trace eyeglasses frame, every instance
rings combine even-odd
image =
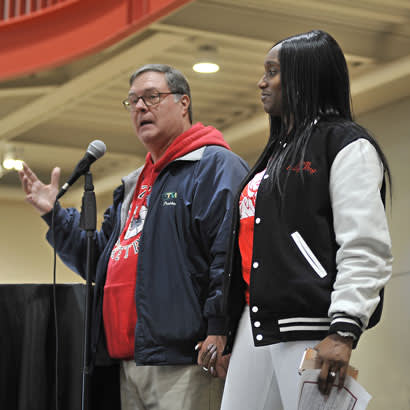
[[[129,103],[129,97],[128,97],[122,101],[122,103],[125,109],[129,112],[135,112],[137,108],[131,109],[131,107],[136,107],[136,106],[141,98],[144,104],[147,108],[160,104],[161,100],[161,96],[164,95],[179,94],[181,93],[173,92],[157,92],[159,93],[154,93],[150,95],[157,95],[158,97],[158,102],[154,103],[149,103],[148,105],[144,97],[145,96],[136,96],[136,102],[133,104],[126,104]]]

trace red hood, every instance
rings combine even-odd
[[[178,158],[204,146],[211,145],[218,145],[230,150],[229,146],[223,138],[222,133],[214,127],[210,126],[205,127],[202,123],[198,122],[189,129],[177,137],[171,144],[159,160],[154,165],[154,173],[158,173],[169,163],[177,158]],[[151,153],[148,153],[146,157],[146,164],[152,161]]]

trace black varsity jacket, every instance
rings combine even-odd
[[[356,343],[364,329],[377,323],[380,318],[382,303],[382,289],[391,274],[391,245],[384,208],[384,172],[377,152],[362,129],[353,124],[347,128],[336,123],[320,121],[315,127],[309,142],[303,163],[288,163],[282,168],[281,182],[287,181],[282,200],[269,182],[269,176],[266,172],[258,189],[255,211],[254,236],[250,291],[250,316],[255,346],[295,340],[318,340],[335,331],[346,331],[356,335]],[[234,217],[224,279],[224,310],[228,319],[226,352],[231,351],[238,323],[243,310],[245,284],[242,278],[240,255],[238,245],[239,215],[237,208]],[[236,203],[242,190],[255,174],[265,169],[270,155],[265,155],[242,183]]]

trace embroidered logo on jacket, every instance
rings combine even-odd
[[[286,169],[288,171],[301,172],[305,171],[309,173],[311,175],[317,172],[317,169],[311,167],[312,162],[310,161],[306,161],[304,162],[292,167],[290,164]]]
[[[176,202],[177,196],[178,198],[177,192],[168,192],[162,194],[163,206],[176,206]]]

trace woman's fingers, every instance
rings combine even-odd
[[[201,354],[200,352],[201,360],[201,364],[206,367],[208,368],[210,367],[210,363],[213,353],[217,352],[216,351],[216,346],[212,344],[209,344],[209,345],[202,349]]]
[[[216,368],[217,352],[218,354],[216,346],[214,346],[214,350],[210,358],[208,366],[211,374],[212,376],[216,376],[217,375]]]
[[[318,384],[319,390],[322,394],[327,395],[330,390],[331,385],[329,389],[329,371],[330,367],[329,362],[325,361],[327,362],[323,362],[320,373],[318,379]]]
[[[339,373],[338,388],[339,390],[343,388],[345,381],[347,373],[348,365],[344,366],[339,369]]]
[[[217,347],[213,344],[209,344],[206,346],[204,346],[203,342],[199,342],[195,348],[196,350],[200,350],[198,356],[198,364],[202,366],[205,371],[209,371],[213,377],[217,375],[216,369],[217,351]]]

